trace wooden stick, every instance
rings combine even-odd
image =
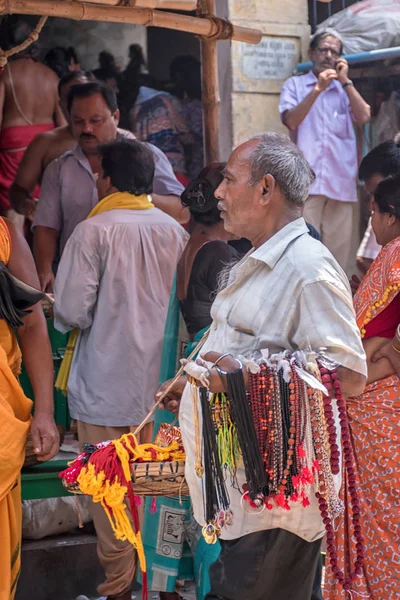
[[[134,435],[137,436],[155,412],[158,407],[167,396],[169,392],[172,388],[175,383],[184,372],[184,366],[182,365],[173,379],[172,379],[170,384],[155,403],[153,407],[149,412],[140,425],[134,430]],[[189,361],[198,353],[204,344],[209,334],[209,330],[207,330],[198,343],[188,358]]]
[[[204,156],[206,165],[220,161],[219,144],[219,112],[220,96],[219,91],[218,68],[217,43],[215,39],[211,40],[203,39],[201,43],[202,71],[202,94],[204,129]],[[215,14],[215,0],[206,0],[206,5],[207,13],[203,14],[200,13],[203,18],[210,14]]]
[[[254,29],[232,26],[227,21],[214,17],[200,18],[184,15],[165,12],[144,8],[96,5],[73,0],[0,0],[0,14],[15,14],[45,15],[53,17],[59,17],[76,20],[84,20],[138,24],[139,25],[161,27],[191,33],[209,38],[222,39],[229,39],[256,44],[262,39],[262,32]]]
[[[143,8],[155,8],[186,11],[195,11],[197,4],[197,0],[74,0],[78,2],[86,2],[92,4],[112,6],[123,6]]]

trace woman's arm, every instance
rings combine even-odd
[[[23,326],[19,328],[18,332],[23,359],[33,388],[35,404],[35,409],[31,429],[31,433],[35,452],[41,461],[50,460],[59,450],[59,435],[54,421],[53,386],[54,375],[52,353],[44,315],[40,302],[32,308],[32,312],[23,319]],[[35,288],[40,289],[40,285],[31,252],[23,236],[10,221],[6,221],[10,233],[12,248],[11,257],[7,266],[11,274]]]
[[[363,344],[367,357],[368,376],[367,385],[396,374],[396,370],[395,368],[385,353],[385,348],[392,343],[392,340],[388,340],[387,338],[373,337],[363,341]]]

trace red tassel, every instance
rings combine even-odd
[[[297,490],[299,488],[300,484],[300,476],[298,475],[292,477],[292,481],[294,489]]]
[[[275,502],[278,507],[285,508],[285,499],[283,491],[281,491],[275,498]]]
[[[305,485],[306,484],[314,484],[315,480],[314,476],[308,467],[303,467],[300,474],[301,478],[301,482]]]
[[[144,600],[148,600],[148,579],[147,572],[143,572],[141,573],[142,579],[142,599]]]
[[[320,472],[321,468],[318,460],[317,459],[313,461],[313,468],[316,470],[314,471]]]

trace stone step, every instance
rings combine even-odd
[[[96,596],[96,588],[104,579],[103,572],[98,560],[96,549],[96,536],[91,534],[78,532],[70,534],[51,537],[40,540],[31,541],[24,540],[22,547],[22,569],[15,600],[75,600],[80,594],[91,598]]]

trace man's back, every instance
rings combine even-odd
[[[24,126],[28,124],[52,124],[54,115],[57,126],[65,123],[58,104],[58,94],[57,89],[58,77],[52,70],[28,57],[21,57],[8,63],[0,77],[0,108],[3,103],[2,118],[0,114],[0,123],[2,128],[18,126]]]
[[[69,381],[69,400],[72,417],[98,425],[126,426],[140,423],[151,407],[158,380],[161,358],[162,343],[171,289],[176,266],[188,238],[187,234],[176,221],[156,208],[148,210],[121,209],[104,212],[79,224],[67,244],[58,271],[55,288],[56,300],[56,327],[61,330],[73,323],[82,330]]]

